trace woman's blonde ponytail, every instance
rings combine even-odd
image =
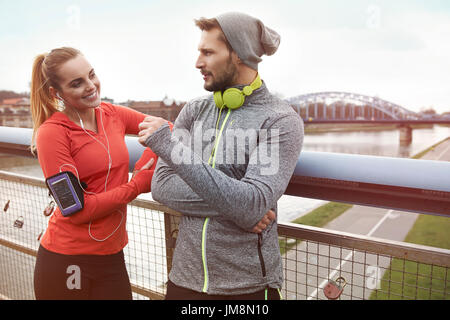
[[[43,123],[54,113],[58,111],[58,101],[52,95],[50,91],[51,86],[60,90],[58,81],[57,72],[61,65],[71,59],[81,54],[77,49],[66,47],[61,47],[63,48],[54,49],[48,54],[41,54],[36,57],[33,64],[32,73],[30,99],[30,105],[33,124],[33,132],[31,144],[31,150],[34,154],[36,150],[36,137],[39,127]]]
[[[43,65],[46,55],[47,54],[40,54],[35,58],[32,71],[32,76],[30,98],[30,105],[33,124],[33,132],[31,144],[31,151],[34,153],[36,149],[35,140],[36,142],[36,134],[38,129],[43,122],[50,117],[53,113],[57,111],[57,103],[51,95],[49,89],[49,82],[43,71]]]

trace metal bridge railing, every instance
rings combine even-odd
[[[281,292],[286,299],[326,299],[323,294],[323,288],[328,280],[343,276],[348,282],[340,299],[450,299],[450,250],[436,248],[380,239],[288,223],[279,223],[278,228],[280,237],[279,241],[283,259],[285,281]],[[0,171],[0,222],[0,299],[34,299],[33,276],[36,252],[39,245],[39,234],[46,229],[48,219],[42,212],[50,200],[43,179],[34,178]],[[138,199],[128,205],[127,228],[130,242],[124,250],[128,270],[132,286],[134,299],[163,299],[165,294],[165,286],[175,244],[180,214],[155,202]],[[24,222],[21,228],[14,226],[19,217]]]
[[[450,172],[450,162],[361,155],[321,152],[302,151],[285,194],[295,196],[356,204],[429,214],[450,216],[450,188],[448,172]],[[0,126],[0,152],[31,157],[29,146],[33,129],[6,127]],[[125,140],[130,157],[129,164],[129,172],[133,171],[134,165],[142,153],[144,149],[139,143],[137,137],[126,135]]]

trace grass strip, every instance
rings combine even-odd
[[[380,284],[381,288],[371,293],[370,300],[450,300],[450,272],[444,267],[429,265],[401,259],[393,258],[389,269],[386,271]]]
[[[438,142],[426,149],[422,151],[411,157],[413,159],[418,159],[422,158],[425,154],[432,150],[437,146],[446,141],[450,139],[450,137],[448,137],[443,140],[439,142]]]
[[[343,203],[333,202],[329,202],[302,216],[292,221],[292,223],[300,224],[318,227],[322,227],[342,214],[353,206],[349,204]],[[301,240],[290,239],[280,238],[279,242],[281,254],[283,254],[301,242]]]
[[[381,282],[380,290],[372,292],[370,299],[379,300],[389,299],[389,300],[412,299],[428,300],[441,299],[450,300],[450,269],[443,267],[414,262],[396,258],[392,258],[391,267],[386,271]],[[404,240],[406,242],[448,249],[450,249],[450,238],[447,231],[450,230],[450,220],[448,217],[427,215],[420,215]]]
[[[380,284],[380,289],[371,293],[370,299],[375,300],[399,300],[403,299],[426,300],[450,300],[450,270],[444,267],[436,266],[393,258],[389,269],[385,272]],[[450,218],[444,216],[424,215],[419,216],[405,238],[404,242],[436,247],[450,249],[450,239],[449,235],[450,225]],[[450,139],[446,138],[412,157],[418,159],[422,157],[428,152],[433,149],[438,145]]]

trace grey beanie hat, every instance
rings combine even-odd
[[[280,43],[280,37],[278,33],[264,25],[260,20],[243,13],[235,12],[230,12],[217,16],[216,18],[224,34],[231,46],[243,63],[255,70],[258,70],[258,63],[262,61],[261,57],[264,53],[269,56],[276,52]]]

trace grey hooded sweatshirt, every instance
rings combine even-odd
[[[303,141],[303,122],[288,103],[270,94],[264,82],[262,86],[247,97],[243,106],[234,110],[216,108],[212,95],[195,99],[186,104],[176,119],[172,134],[167,124],[163,125],[147,139],[146,144],[160,157],[152,181],[152,195],[155,200],[182,213],[171,272],[169,278],[175,284],[195,291],[221,295],[238,295],[256,292],[268,288],[281,288],[283,279],[282,264],[279,246],[276,221],[272,223],[259,235],[250,231],[270,209],[277,211],[277,202],[286,189],[298,159]]]

